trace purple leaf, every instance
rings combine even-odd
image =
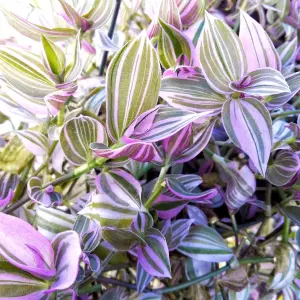
[[[41,204],[47,207],[49,207],[53,205],[61,205],[62,203],[62,196],[61,194],[54,191],[54,187],[51,185],[49,186],[45,189],[42,188],[42,181],[41,179],[37,177],[32,177],[28,182],[28,195],[33,201]]]
[[[171,278],[171,271],[169,257],[169,252],[167,244],[164,236],[157,229],[151,228],[146,231],[145,236],[146,247],[139,246],[138,251],[138,260],[142,267],[151,275],[161,277],[166,277]]]
[[[26,222],[18,218],[1,213],[0,214],[0,255],[4,257],[9,263],[20,269],[30,273],[33,275],[43,279],[52,279],[56,274],[54,262],[54,253],[50,243],[47,239]]]
[[[117,148],[110,148],[103,144],[99,143],[92,143],[90,146],[93,152],[98,156],[113,159],[124,157],[128,157],[141,162],[152,162],[150,161],[162,162],[161,156],[156,146],[153,144],[145,142],[141,142],[137,141],[139,142],[134,142],[129,144],[123,145]]]
[[[228,135],[234,144],[245,152],[249,156],[260,173],[264,176],[266,171],[267,165],[269,159],[272,143],[272,124],[270,114],[261,102],[253,98],[244,98],[242,99],[231,99],[226,101],[223,107],[222,114],[222,119],[224,127]]]
[[[71,287],[75,282],[77,275],[79,267],[79,261],[82,254],[79,237],[75,231],[67,231],[62,233],[58,234],[51,244],[54,251],[55,259],[55,266],[57,271],[55,281],[51,286],[50,291],[65,290]]]
[[[190,219],[193,219],[193,224],[198,225],[208,225],[208,221],[206,216],[197,206],[191,205],[187,205],[186,209],[187,211],[187,213]]]
[[[257,22],[246,13],[241,10],[240,13],[240,28],[239,37],[243,46],[247,58],[248,66],[248,72],[254,71],[261,68],[269,67],[281,71],[281,61],[279,56],[271,40],[260,24]]]
[[[136,271],[137,291],[140,293],[142,293],[149,283],[152,281],[153,277],[152,275],[148,274],[148,272],[147,271],[143,269],[142,265],[138,262],[137,264]]]
[[[185,273],[186,277],[188,280],[192,280],[196,278],[207,274],[211,272],[213,266],[211,262],[209,262],[198,260],[192,258],[188,258],[186,261],[185,266]],[[205,285],[208,284],[209,280],[207,280],[203,282],[199,284],[201,284]]]
[[[131,225],[132,232],[133,231],[137,233],[143,233],[148,229],[153,227],[154,223],[152,216],[148,213],[144,212],[139,212],[138,214]]]
[[[178,7],[180,13],[180,17],[183,25],[187,26],[191,26],[194,23],[203,15],[205,8],[205,3],[204,1],[194,0],[189,1],[181,0],[175,0],[176,3]]]
[[[14,197],[14,191],[18,183],[19,179],[20,178],[16,175],[3,172],[0,175],[0,209],[6,207]]]
[[[190,228],[193,223],[194,220],[180,219],[179,220],[173,221],[171,225],[172,233],[172,238],[171,242],[169,246],[169,250],[171,251],[176,250],[180,243],[185,237],[188,233]]]

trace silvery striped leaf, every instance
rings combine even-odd
[[[205,0],[193,0],[189,1],[183,0],[175,0],[176,3],[178,7],[180,13],[180,17],[182,22],[184,26],[190,26],[198,20],[204,14],[206,2]]]
[[[156,37],[160,32],[161,28],[159,22],[159,18],[161,19],[168,24],[172,25],[180,31],[182,31],[182,24],[180,18],[179,12],[176,4],[174,0],[161,0],[156,8],[156,12],[154,17],[152,21],[147,30],[147,35],[151,38]]]
[[[184,208],[189,202],[190,201],[184,200],[183,200],[170,196],[163,194],[161,194],[155,201],[152,206],[156,211],[160,219],[170,219],[177,216]]]
[[[174,107],[193,111],[197,113],[205,111],[209,111],[215,114],[219,113],[221,111],[223,103],[226,101],[225,96],[217,93],[208,85],[206,80],[201,75],[196,73],[195,74],[191,74],[187,76],[180,76],[164,77],[162,80],[162,84],[160,92],[161,97],[168,102],[168,104]]]
[[[241,42],[236,34],[230,27],[220,20],[206,12],[204,28],[201,35],[202,41],[200,45],[200,59],[202,70],[207,81],[211,88],[222,94],[228,94],[232,93],[229,83],[238,81],[244,76],[247,71],[247,63],[245,54]]]
[[[41,99],[48,94],[56,90],[55,85],[51,78],[46,69],[40,60],[39,57],[23,49],[22,50],[17,48],[5,46],[1,48],[0,53],[0,71],[5,79],[13,88],[26,95],[33,98],[37,99]]]
[[[84,116],[80,116],[70,120],[66,122],[60,134],[60,142],[63,151],[68,161],[75,165],[80,165],[90,161],[92,158],[92,152],[90,148],[90,144],[96,142],[107,144],[107,138],[104,126],[98,121],[90,117]]]
[[[134,142],[129,144],[121,146],[117,148],[110,148],[103,144],[99,143],[92,143],[90,146],[92,150],[97,156],[104,157],[112,159],[116,159],[126,157],[133,159],[140,162],[150,162],[154,161],[160,163],[162,162],[162,158],[158,148],[153,144],[145,142]]]
[[[21,17],[20,17],[13,13],[3,9],[3,11],[10,25],[23,35],[39,42],[42,34],[53,41],[61,41],[69,39],[76,36],[76,30],[69,28],[52,28],[52,29],[37,25],[32,23]]]
[[[170,244],[172,239],[172,235],[171,220],[170,219],[161,221],[157,224],[157,228],[165,237],[168,245]]]
[[[53,205],[61,205],[62,203],[62,196],[61,194],[54,191],[54,186],[51,185],[44,189],[42,187],[42,181],[39,177],[34,177],[29,180],[27,185],[28,189],[28,195],[33,201],[41,204],[47,207],[49,207]]]
[[[276,186],[282,186],[288,183],[294,176],[298,171],[300,167],[300,161],[298,155],[298,154],[288,150],[282,150],[280,151],[279,151],[274,160],[268,167],[266,173],[266,179],[271,183]]]
[[[19,269],[45,280],[52,279],[56,274],[56,270],[54,264],[54,255],[53,250],[49,241],[29,224],[19,218],[2,213],[0,213],[1,222],[0,223],[0,255],[8,262]]]
[[[101,263],[100,259],[97,255],[93,254],[89,254],[88,256],[89,262],[89,266],[92,272],[98,274],[101,269]],[[100,240],[99,241],[100,243]]]
[[[120,169],[115,169],[108,172],[102,173],[96,178],[96,185],[99,193],[92,196],[92,201],[81,211],[78,213],[93,219],[101,224],[101,226],[105,226],[122,227],[120,228],[128,227],[141,209],[142,204],[141,201],[141,187],[139,182],[130,174]]]
[[[107,75],[107,124],[109,135],[113,141],[117,141],[122,137],[124,132],[131,122],[135,120],[139,115],[155,106],[157,102],[161,79],[161,73],[158,58],[155,50],[147,37],[145,32],[142,32],[136,39],[126,44],[114,57],[108,68]]]
[[[197,260],[200,260],[208,262],[217,262],[228,261],[233,255],[232,250],[228,247],[223,239],[215,229],[205,226],[197,226],[191,227],[189,234],[185,237],[177,249],[181,253]]]
[[[152,216],[149,213],[145,212],[139,212],[138,214],[131,225],[131,230],[139,234],[139,233],[143,233],[148,229],[153,227],[154,223]]]
[[[297,38],[296,36],[293,40],[289,41],[287,41],[279,46],[277,49],[281,59],[283,67],[288,65],[295,57],[297,53]]]
[[[112,13],[114,6],[114,1],[99,0],[95,0],[90,10],[90,11],[83,15],[83,17],[92,23],[91,29],[101,28],[102,26],[106,24],[110,17]]]
[[[149,143],[159,141],[169,137],[173,135],[185,127],[198,119],[204,118],[210,113],[208,112],[196,113],[186,110],[179,109],[162,105],[160,105],[144,113],[133,122],[126,131],[122,140],[127,143],[139,141],[143,141]]]
[[[294,97],[300,89],[299,83],[300,77],[300,72],[298,72],[287,76],[285,79],[289,87],[290,91],[290,92],[281,93],[273,95],[270,96],[265,98],[263,102],[264,102],[268,109],[274,109],[280,107],[286,103]]]
[[[263,68],[256,70],[249,73],[242,79],[238,83],[234,82],[229,85],[233,90],[250,95],[255,96],[260,96],[264,97],[280,93],[291,93],[289,86],[282,74],[278,71],[274,69],[268,68]]]
[[[245,98],[241,99],[231,99],[226,101],[223,107],[222,116],[223,125],[227,134],[234,144],[245,152],[251,159],[258,171],[264,176],[266,171],[272,145],[272,124],[269,112],[261,102],[253,98]],[[239,130],[235,129],[239,128]]]
[[[63,0],[59,0],[60,6],[61,4],[62,11],[60,14],[66,21],[68,23],[73,27],[76,29],[80,29],[84,32],[89,29],[90,25],[91,27],[91,22],[88,22],[85,18],[81,17],[79,13],[70,5],[65,1]]]
[[[60,233],[52,240],[51,245],[53,249],[55,261],[55,265],[56,271],[55,280],[51,286],[51,290],[55,291],[58,290],[65,290],[71,287],[75,283],[77,276],[79,265],[80,259],[82,255],[82,251],[80,246],[80,242],[78,234],[74,231],[66,231],[61,233]]]
[[[159,23],[162,28],[159,38],[158,45],[158,52],[161,63],[165,70],[176,66],[178,58],[183,54],[186,58],[188,62],[184,64],[193,66],[194,64],[195,49],[192,42],[186,35],[176,28],[160,19]]]
[[[196,131],[194,135],[194,141],[191,147],[190,147],[181,153],[177,158],[173,160],[173,163],[183,163],[191,160],[197,156],[207,145],[212,135],[217,119],[215,119],[206,124],[205,124],[198,129]]]
[[[19,130],[21,131],[17,131],[17,134],[26,149],[36,156],[42,156],[47,154],[49,149],[49,140],[46,135],[37,131],[31,130]]]
[[[56,80],[55,75],[59,77],[61,75],[65,68],[66,58],[64,53],[59,47],[42,35],[41,37],[42,51],[42,56],[44,64],[47,68],[49,72],[53,74]]]
[[[112,245],[114,249],[118,250],[119,251],[127,251],[132,249],[135,247],[140,243],[144,245],[145,245],[145,241],[137,234],[129,230],[120,228],[104,227],[102,229],[102,235],[103,239]]]
[[[156,229],[150,227],[145,233],[144,239],[147,245],[143,246],[142,245],[138,247],[138,261],[144,269],[146,269],[149,274],[154,276],[171,278],[171,270],[169,258],[169,250],[167,245],[166,240],[162,233]]]
[[[225,201],[228,207],[232,210],[237,210],[248,201],[250,197],[252,197],[256,189],[256,180],[254,175],[247,165],[240,167],[238,162],[234,161],[228,162],[230,163],[221,162],[218,164],[223,170],[225,174],[225,178],[224,178],[227,183],[226,193]]]
[[[140,293],[142,293],[144,290],[152,280],[153,278],[153,276],[149,274],[148,273],[142,266],[138,261],[136,269],[136,273],[137,291]]]
[[[51,241],[57,234],[68,230],[72,230],[76,217],[59,210],[52,208],[47,208],[41,205],[38,205],[36,211],[35,224],[39,232],[44,235],[47,239]]]
[[[269,67],[281,71],[281,61],[279,55],[276,50],[271,40],[260,24],[252,18],[246,13],[241,10],[240,13],[240,26],[239,37],[243,46],[247,60],[248,64],[248,72],[254,71],[261,68]]]
[[[0,299],[43,299],[45,289],[48,290],[49,282],[38,278],[32,275],[17,268],[5,261],[0,261]]]
[[[281,149],[290,149],[290,145],[287,143],[295,138],[295,136],[293,132],[289,127],[289,123],[286,122],[282,120],[275,120],[277,121],[273,122],[272,128],[273,136],[273,141],[272,151],[273,151]]]
[[[168,246],[170,251],[176,250],[178,246],[179,246],[181,242],[186,236],[189,232],[191,225],[193,224],[193,220],[183,219],[179,219],[181,220],[176,220],[171,223],[172,234],[172,238],[171,242]]]
[[[100,242],[101,238],[101,231],[99,226],[93,222],[91,223],[95,225],[87,232],[82,235],[82,239],[83,251],[86,253],[90,253],[94,251],[96,249]]]
[[[210,262],[198,260],[194,259],[189,257],[186,261],[185,266],[185,275],[187,279],[188,280],[192,280],[196,278],[207,274],[211,272],[212,270],[213,264]],[[208,284],[209,280],[207,280],[200,283],[200,284],[204,285]]]
[[[208,221],[206,216],[197,206],[191,205],[187,205],[186,210],[189,217],[189,218],[193,220],[193,224],[198,225],[208,225]]]
[[[94,41],[95,43],[96,49],[98,48],[103,51],[117,52],[120,48],[118,44],[112,39],[108,37],[108,35],[103,32],[99,31],[101,30],[96,30],[95,33]]]
[[[74,224],[72,228],[72,230],[76,231],[79,235],[81,237],[86,233],[87,233],[90,227],[90,225],[93,221],[86,217],[82,215],[78,215]],[[84,207],[86,204],[85,202],[85,204]]]
[[[0,209],[5,207],[9,204],[12,199],[14,195],[14,191],[19,181],[19,177],[16,175],[4,172],[1,172],[0,175]]]
[[[98,115],[100,111],[102,104],[105,102],[106,98],[106,93],[104,88],[103,88],[98,91],[98,92],[94,94],[85,102],[83,107],[96,115]]]
[[[295,251],[290,245],[281,243],[280,245],[276,247],[275,252],[275,256],[276,260],[275,263],[275,268],[274,277],[270,281],[270,289],[274,291],[280,291],[284,288],[291,284],[294,279],[296,270],[296,258]]]

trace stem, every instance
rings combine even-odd
[[[149,209],[153,203],[161,193],[165,187],[164,183],[166,174],[167,174],[169,167],[170,167],[169,162],[166,162],[165,166],[161,168],[160,174],[154,187],[152,193],[149,198],[144,205],[146,209]]]
[[[84,174],[87,173],[93,169],[97,167],[98,167],[102,166],[107,159],[105,158],[99,158],[89,163],[83,165],[75,169],[71,172],[64,175],[54,180],[43,185],[42,188],[45,188],[49,186],[49,185],[53,185],[53,186],[61,184],[79,177]]]
[[[101,265],[99,273],[100,275],[103,272],[109,263],[111,259],[115,252],[113,251],[111,251],[106,257]]]
[[[26,195],[18,201],[7,208],[3,210],[3,213],[8,214],[12,213],[12,212],[28,202],[29,200],[30,202],[30,198]]]
[[[233,230],[235,234],[235,244],[236,248],[238,248],[239,242],[239,236],[238,238],[239,232],[236,220],[235,215],[232,211],[229,210],[229,213],[232,223]]]
[[[113,16],[110,27],[108,32],[108,36],[111,40],[113,37],[114,32],[116,25],[118,16],[122,0],[116,0],[116,3]],[[104,75],[104,71],[106,64],[108,56],[109,51],[105,51],[103,54],[99,72],[99,76],[103,76]]]
[[[283,243],[286,244],[288,243],[289,236],[290,226],[290,221],[285,215],[284,220],[283,234],[282,238],[283,236]]]
[[[57,117],[57,126],[62,126],[64,122],[64,114],[65,106],[63,106],[60,110]]]
[[[267,207],[267,209],[265,212],[265,218],[258,232],[257,231],[257,236],[262,235],[260,234],[266,230],[264,229],[267,229],[267,234],[268,233],[270,232],[269,228],[267,228],[265,227],[269,227],[270,221],[270,219],[272,215],[271,199],[272,189],[272,184],[268,182],[266,188],[267,188],[266,193],[265,203]]]
[[[271,116],[272,118],[281,117],[293,115],[296,115],[300,113],[300,110],[289,110],[291,111],[287,111],[278,113],[272,113]]]
[[[27,179],[29,173],[35,158],[34,156],[29,162],[27,167],[24,169],[20,178],[20,180],[17,186],[15,191],[14,196],[11,202],[12,204],[16,202],[22,195],[26,187]]]

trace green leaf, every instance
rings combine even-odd
[[[7,262],[0,260],[0,299],[13,299],[16,297],[20,297],[28,299],[40,299],[44,296],[44,291],[49,289],[50,282],[45,281],[36,277],[13,266]]]
[[[48,69],[50,71],[54,74],[58,76],[60,76],[64,70],[66,61],[65,55],[64,54],[60,47],[59,47],[42,35],[41,37],[42,49],[42,54],[44,62]]]
[[[129,230],[104,227],[102,230],[102,237],[108,242],[116,249],[120,251],[127,251],[133,248],[139,244],[140,243],[145,244],[145,242],[140,236],[133,232]]]
[[[109,66],[107,73],[107,117],[109,136],[115,141],[119,140],[128,126],[142,113],[156,106],[161,82],[161,73],[158,58],[155,50],[147,37],[145,32],[142,32],[136,39],[126,44],[115,56]]]
[[[171,25],[168,24],[161,19],[160,18],[159,23],[163,29],[160,34],[158,44],[158,52],[161,64],[166,69],[177,66],[177,60],[182,54],[186,56],[190,63],[190,65],[193,65],[193,56],[195,49],[191,41],[179,30]]]
[[[189,233],[183,240],[177,250],[183,254],[195,259],[210,262],[217,262],[228,261],[233,255],[232,251],[226,244],[224,240],[215,229],[205,226],[198,225],[191,228]]]
[[[204,28],[202,34],[202,41],[200,45],[200,61],[204,75],[209,85],[217,92],[223,94],[229,94],[233,92],[229,86],[229,82],[236,82],[244,76],[247,71],[247,63],[244,51],[241,43],[238,37],[232,29],[226,24],[217,18],[206,12]]]
[[[92,152],[90,148],[90,144],[96,142],[107,144],[107,138],[106,134],[105,129],[101,123],[95,119],[85,116],[80,116],[70,120],[66,122],[60,134],[60,141],[62,149],[68,161],[75,165],[81,165],[88,162],[92,159]]]

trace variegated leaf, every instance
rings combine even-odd
[[[96,178],[96,183],[99,194],[92,195],[92,201],[81,211],[79,213],[97,221],[103,226],[122,227],[120,228],[128,227],[141,209],[142,204],[141,201],[141,187],[139,182],[130,174],[120,169],[115,169],[108,172],[102,173]]]
[[[189,1],[183,0],[175,0],[179,10],[182,23],[186,26],[190,26],[198,20],[204,13],[206,5],[206,0],[193,0]]]
[[[291,123],[290,124],[282,120],[275,120],[277,121],[273,122],[272,128],[273,134],[273,140],[272,151],[273,151],[281,149],[289,149],[290,147],[289,142],[293,140],[295,138],[295,134],[293,132],[290,127]]]
[[[19,181],[19,177],[16,175],[8,173],[2,172],[0,174],[0,209],[1,209],[7,206],[13,198],[14,196],[14,191]]]
[[[52,291],[65,290],[71,287],[75,282],[79,268],[79,264],[82,253],[80,242],[78,234],[74,231],[67,231],[60,233],[52,240],[51,244],[54,252],[56,273],[55,277],[55,281],[52,283],[51,288]]]
[[[45,36],[53,41],[61,41],[69,39],[76,36],[76,30],[68,28],[52,28],[52,29],[37,25],[32,23],[21,17],[20,17],[13,13],[6,10],[3,11],[10,25],[22,34],[28,37],[37,41],[40,41],[41,35]]]
[[[144,112],[152,108],[156,105],[161,82],[161,73],[158,58],[155,50],[148,39],[145,32],[142,32],[137,38],[124,46],[114,57],[108,68],[107,75],[107,125],[110,136],[112,140],[116,141],[120,139],[126,129],[134,119]]]
[[[98,156],[112,159],[116,159],[126,157],[133,159],[140,162],[150,162],[154,161],[159,163],[163,162],[162,161],[161,155],[157,147],[153,144],[148,143],[144,142],[136,142],[125,145],[123,145],[117,148],[110,148],[103,144],[99,143],[92,143],[90,146],[93,152]]]
[[[177,249],[181,253],[197,260],[200,260],[208,262],[217,262],[228,261],[233,255],[232,250],[228,247],[223,239],[215,229],[205,226],[197,226],[191,227],[189,234],[185,237]]]
[[[33,157],[33,154],[26,149],[23,145],[20,139],[16,136],[14,136],[5,147],[1,149],[0,154],[0,169],[3,171],[15,174],[20,173],[28,164]]]
[[[186,261],[185,266],[185,275],[187,279],[188,280],[192,280],[196,278],[207,274],[211,272],[213,266],[211,262],[203,261],[194,259],[189,257]],[[209,280],[207,280],[199,284],[205,285],[208,284]]]
[[[296,206],[293,206],[289,205],[291,206],[286,206],[282,208],[280,208],[280,211],[288,218],[294,223],[296,224],[294,225],[300,226],[300,207]]]
[[[266,179],[271,183],[274,185],[278,186],[282,186],[286,184],[292,179],[299,169],[300,167],[300,162],[299,158],[297,154],[291,151],[287,150],[283,150],[277,153],[275,160],[268,166],[266,173]]]
[[[278,71],[274,69],[268,68],[262,68],[257,70],[256,70],[249,73],[242,79],[239,82],[231,83],[230,86],[233,90],[254,96],[260,96],[264,97],[280,93],[289,93],[291,92],[288,84],[282,74]]]
[[[244,151],[249,156],[260,173],[264,176],[266,171],[272,145],[272,124],[270,114],[262,103],[253,98],[244,98],[242,99],[231,99],[226,101],[223,107],[222,114],[222,119],[224,127],[229,137],[235,145]]]
[[[297,38],[296,36],[293,40],[285,42],[277,48],[277,50],[280,56],[282,63],[283,66],[287,66],[288,64],[292,62],[295,57],[297,53]]]
[[[220,20],[206,12],[205,17],[205,24],[202,34],[202,41],[200,45],[200,59],[202,70],[207,81],[211,88],[222,94],[228,94],[232,93],[229,83],[238,81],[244,76],[247,71],[247,63],[245,54],[241,42],[236,34],[230,27]]]
[[[186,236],[189,232],[190,228],[193,223],[193,220],[181,219],[179,220],[173,221],[171,225],[172,233],[172,239],[170,244],[169,245],[169,250],[172,251],[177,249],[181,242]]]
[[[183,55],[187,58],[187,65],[193,66],[195,53],[195,48],[192,42],[186,35],[176,28],[160,19],[159,23],[162,28],[159,38],[158,45],[158,52],[161,64],[166,69],[177,66],[177,61],[180,56]]]
[[[198,129],[196,131],[194,135],[194,141],[191,147],[190,147],[181,153],[177,158],[173,160],[173,163],[183,163],[191,160],[197,156],[207,145],[211,137],[217,120],[215,119],[206,124],[205,124]]]
[[[154,223],[152,216],[149,213],[145,212],[139,212],[138,214],[131,225],[131,230],[139,234],[139,233],[143,233],[148,229],[153,227]]]
[[[210,113],[208,112],[196,113],[186,110],[179,109],[162,105],[160,105],[155,108],[144,113],[133,122],[126,131],[122,140],[127,143],[130,143],[138,141],[142,141],[150,143],[162,140],[169,137],[173,135],[185,127],[198,119],[204,118]]]
[[[80,165],[90,161],[92,158],[92,152],[90,148],[90,144],[96,142],[107,144],[107,138],[104,126],[98,121],[90,117],[84,116],[80,116],[70,120],[66,122],[60,134],[60,142],[63,151],[68,161],[75,165]]]
[[[5,261],[0,261],[0,299],[18,299],[22,300],[29,299],[42,299],[44,295],[44,291],[49,289],[49,282],[38,278],[32,275],[17,268]]]
[[[148,292],[149,293],[145,293],[141,294],[141,295],[139,299],[140,300],[160,300],[164,299],[161,297],[163,296],[156,293]]]
[[[165,237],[163,236],[161,232],[153,228],[151,228],[146,231],[144,238],[146,245],[138,247],[138,260],[142,267],[147,270],[150,275],[161,277],[166,277],[171,278],[171,270],[169,258],[169,252]]]
[[[187,76],[166,77],[162,79],[162,84],[160,92],[160,96],[165,100],[172,106],[176,108],[185,109],[193,111],[197,113],[205,111],[210,111],[216,114],[220,112],[223,104],[225,100],[225,96],[217,93],[208,85],[206,80],[199,74],[191,74]]]
[[[300,89],[299,81],[300,79],[300,72],[298,72],[287,76],[285,79],[289,87],[290,91],[291,92],[285,93],[281,93],[273,95],[270,96],[265,98],[263,102],[264,102],[268,109],[274,109],[278,107],[281,107],[295,96]]]
[[[42,181],[41,179],[37,177],[32,177],[28,182],[28,195],[31,199],[32,200],[43,205],[47,207],[49,207],[53,205],[61,205],[62,203],[62,196],[61,194],[54,191],[54,187],[51,185],[44,189],[42,187]]]
[[[208,220],[206,216],[197,206],[191,205],[187,205],[186,210],[189,217],[189,218],[193,220],[193,224],[198,225],[208,225]]]
[[[49,142],[48,138],[44,134],[37,131],[31,130],[21,130],[17,132],[17,134],[26,149],[36,156],[42,156],[48,154]]]
[[[100,0],[95,0],[92,7],[89,12],[83,15],[84,18],[93,23],[91,29],[101,28],[109,19],[112,13],[114,6],[114,1]]]
[[[56,270],[54,264],[54,253],[49,241],[29,224],[21,219],[6,214],[0,213],[0,256],[4,257],[5,260],[16,267],[37,277],[43,279],[53,279],[56,274]]]
[[[161,19],[168,24],[169,24],[176,28],[180,31],[182,31],[182,22],[181,22],[179,13],[178,8],[175,2],[175,0],[161,0],[158,7],[156,7],[156,12],[154,18],[153,18],[151,23],[148,28],[147,33],[150,39],[156,36],[160,33],[159,17]]]
[[[144,269],[140,263],[137,263],[136,272],[137,292],[142,293],[149,283],[152,281],[153,277],[152,275],[148,274],[149,273],[145,270]]]
[[[37,206],[35,222],[38,231],[42,233],[48,240],[52,240],[57,234],[68,230],[72,230],[76,217],[59,210],[52,208],[47,208],[41,205]]]
[[[137,234],[129,230],[117,228],[105,227],[102,230],[102,236],[104,240],[105,240],[113,246],[116,250],[123,251],[127,251],[132,249],[138,245],[140,243],[145,244],[145,241]]]
[[[28,51],[6,46],[0,49],[0,71],[7,82],[16,89],[20,92],[33,98],[40,99],[52,92],[55,91],[55,84],[52,80],[46,69],[38,57]]]
[[[113,39],[109,38],[108,35],[98,30],[95,33],[94,41],[97,49],[97,47],[103,51],[106,51],[115,52],[119,51],[120,47],[115,43]]]
[[[66,60],[65,54],[63,52],[60,47],[59,47],[42,35],[41,38],[42,49],[42,53],[43,61],[48,70],[55,75],[59,77],[61,75],[65,68]]]
[[[240,13],[240,29],[239,36],[244,49],[248,64],[248,72],[254,71],[261,68],[269,67],[281,71],[281,61],[279,56],[271,40],[261,25],[252,18],[246,13],[241,10]]]

